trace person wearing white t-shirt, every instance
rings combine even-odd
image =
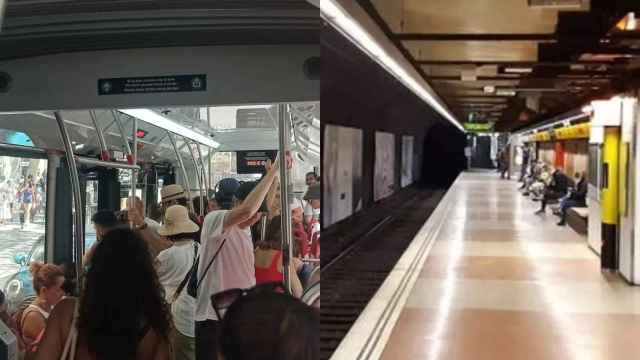
[[[219,329],[219,320],[211,304],[211,296],[222,291],[235,288],[249,288],[255,285],[254,247],[248,228],[259,220],[261,215],[258,211],[269,189],[278,176],[279,167],[277,159],[273,166],[269,160],[266,167],[267,171],[261,180],[242,202],[235,198],[233,208],[229,210],[219,210],[208,213],[204,220],[201,233],[201,243],[197,275],[198,287],[196,305],[196,356],[197,360],[212,359],[217,359],[217,345]],[[291,159],[287,155],[287,167],[290,168]]]
[[[138,213],[140,214],[144,214],[144,204],[140,198],[136,196],[134,199],[134,206],[131,206],[131,198],[127,198],[127,208],[132,209],[130,208],[135,208]],[[148,217],[144,217],[144,221],[149,228],[150,229],[157,233],[159,228],[161,227],[161,224],[154,220]]]

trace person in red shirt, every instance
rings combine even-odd
[[[282,240],[281,221],[280,216],[276,216],[269,223],[266,230],[265,240],[258,243],[255,253],[255,273],[257,285],[272,282],[283,282]],[[295,257],[291,258],[290,275],[293,296],[299,297],[302,295],[303,289],[299,278],[297,272],[303,265],[300,259]]]

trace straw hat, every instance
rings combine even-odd
[[[158,230],[158,234],[162,236],[169,236],[186,233],[192,233],[196,232],[200,229],[197,224],[190,220],[187,208],[180,205],[173,205],[168,207],[165,213],[165,218],[164,223]]]
[[[164,202],[175,200],[187,197],[183,187],[178,184],[165,185],[161,190],[161,201]]]

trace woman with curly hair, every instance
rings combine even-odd
[[[171,316],[155,271],[150,253],[145,242],[131,229],[115,229],[106,234],[95,250],[92,260],[92,264],[86,275],[83,291],[79,299],[68,298],[60,302],[51,314],[48,327],[35,359],[60,359],[65,355],[70,359],[73,354],[75,359],[108,360],[153,359],[171,359],[170,343],[171,323]]]
[[[41,338],[47,324],[48,319],[53,308],[60,300],[64,294],[62,287],[65,279],[63,269],[57,265],[38,262],[33,262],[30,266],[30,271],[33,278],[33,286],[37,296],[34,301],[30,304],[19,314],[18,325],[18,329],[20,333],[21,339],[24,343],[26,348],[26,352],[33,352],[37,349],[37,345]]]

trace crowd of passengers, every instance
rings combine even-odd
[[[32,263],[30,268],[37,297],[33,302],[12,316],[6,315],[6,308],[0,308],[0,317],[16,334],[25,359],[191,359],[257,360],[262,359],[318,360],[319,310],[300,301],[304,283],[320,279],[308,279],[313,267],[303,258],[319,255],[319,233],[320,185],[314,172],[307,174],[308,189],[302,202],[291,197],[291,214],[295,243],[290,274],[292,295],[283,286],[283,260],[281,218],[278,185],[279,163],[267,163],[265,174],[259,182],[241,184],[233,179],[222,180],[213,199],[194,198],[194,210],[207,203],[206,214],[200,217],[189,211],[188,196],[180,185],[166,185],[161,191],[160,222],[144,216],[142,200],[135,198],[130,200],[126,211],[99,210],[92,217],[98,240],[86,253],[83,259],[82,292],[78,298],[70,296],[75,285],[65,280],[65,268],[52,264]],[[265,231],[256,228],[264,215],[268,219]],[[292,160],[288,155],[286,167],[292,167]],[[255,234],[265,233],[264,239]]]
[[[541,202],[541,207],[536,211],[536,215],[545,213],[547,204],[558,202],[559,206],[553,210],[553,213],[559,217],[559,221],[557,225],[562,226],[566,224],[567,211],[573,207],[586,207],[587,184],[584,172],[576,172],[572,178],[566,175],[560,167],[553,167],[541,161],[529,161],[528,152],[525,151],[523,157],[524,171],[521,172],[520,181],[523,185],[519,188],[524,196],[531,196],[532,200]]]

